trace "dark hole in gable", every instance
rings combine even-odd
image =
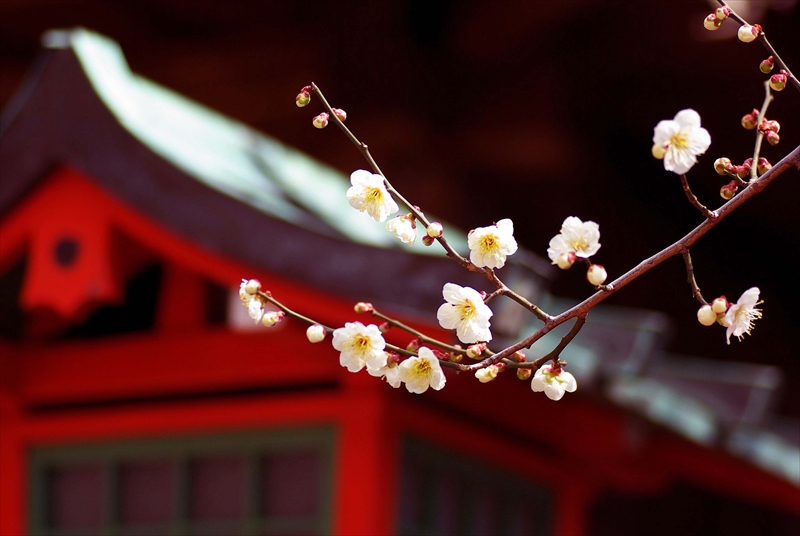
[[[61,237],[56,243],[54,249],[54,255],[57,265],[63,268],[67,268],[74,264],[78,257],[80,250],[80,243],[75,239],[71,237]]]

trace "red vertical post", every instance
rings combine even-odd
[[[0,533],[4,536],[21,536],[26,533],[24,529],[25,509],[25,495],[27,488],[24,476],[25,468],[25,460],[23,444],[20,432],[21,426],[21,414],[17,398],[3,388],[0,392],[0,476]]]
[[[575,481],[562,482],[557,488],[553,515],[554,525],[554,534],[558,536],[582,536],[589,533],[588,520],[590,507],[593,496],[593,488],[581,482]]]

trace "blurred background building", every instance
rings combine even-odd
[[[238,302],[229,310],[230,289],[251,272],[297,303],[312,303],[330,323],[343,322],[354,300],[373,299],[414,324],[431,329],[442,283],[471,279],[418,245],[412,257],[342,205],[347,173],[366,164],[336,130],[315,131],[309,124],[317,108],[296,109],[291,99],[311,79],[319,84],[371,150],[394,183],[420,206],[465,229],[511,216],[521,245],[540,254],[567,214],[600,222],[603,238],[599,258],[613,277],[677,238],[701,221],[672,177],[649,154],[652,127],[685,106],[699,110],[713,145],[689,177],[700,198],[713,206],[721,181],[709,166],[718,155],[744,160],[753,141],[738,119],[764,99],[757,67],[764,49],[702,31],[700,21],[710,6],[698,2],[671,6],[594,3],[337,3],[302,6],[267,3],[196,3],[6,2],[0,7],[2,281],[3,525],[5,532],[116,533],[306,533],[310,532],[495,533],[786,532],[798,522],[799,401],[794,299],[786,245],[798,243],[796,172],[789,172],[692,248],[699,283],[707,297],[761,287],[766,313],[750,339],[725,347],[721,331],[699,326],[680,260],[665,263],[598,308],[566,356],[583,389],[555,405],[508,377],[482,388],[471,378],[451,377],[445,391],[417,398],[339,369],[333,350],[308,346],[299,327],[243,333]],[[525,253],[506,273],[553,313],[589,294],[581,273],[555,273],[534,253]],[[788,63],[796,64],[797,8],[786,2],[748,4]],[[768,115],[782,121],[781,144],[763,151],[773,162],[797,145],[798,97],[789,90],[779,94]],[[534,328],[510,308],[497,314],[507,338]],[[122,46],[85,31],[49,33],[41,49],[44,30],[80,24],[110,35]]]

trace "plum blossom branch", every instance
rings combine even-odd
[[[691,190],[687,179],[685,173],[680,175],[682,187],[689,201],[692,205],[698,209],[705,218],[712,219],[716,217],[716,214],[703,205],[699,201],[695,195]]]
[[[751,180],[754,180],[757,176],[757,164],[759,160],[760,152],[764,137],[764,133],[762,129],[758,128],[757,131],[751,167]],[[760,109],[758,119],[759,123],[765,120],[766,116],[766,112],[770,104],[774,99],[769,86],[769,81],[764,81],[765,93],[765,98]]]
[[[800,81],[792,73],[788,66],[780,57],[777,52],[768,40],[762,28],[758,33],[757,38],[767,50],[774,59],[778,66],[786,71],[787,77],[799,92],[800,90]],[[731,11],[729,16],[738,22],[743,25],[750,25],[746,20],[736,13],[734,9],[723,0],[717,0],[720,6],[728,8]]]
[[[692,290],[692,296],[703,305],[708,305],[708,302],[703,297],[700,289],[696,282],[692,261],[689,248],[687,248],[681,252],[683,257],[687,273],[687,280]]]
[[[558,365],[559,359],[561,353],[580,331],[586,322],[587,313],[582,313],[578,315],[575,323],[568,333],[564,336],[562,338],[558,345],[549,353],[535,360],[532,365],[532,368],[538,368],[540,367],[549,360],[553,361],[554,366]]]
[[[369,151],[367,144],[360,141],[344,123],[340,118],[340,114],[336,114],[317,85],[312,82],[310,86],[312,93],[318,97],[329,114],[331,119],[342,131],[349,140],[357,147],[369,164],[373,171],[383,178],[387,190],[403,204],[417,220],[427,228],[431,227],[431,223],[419,208],[411,203],[397,190],[393,186],[383,173]],[[492,268],[486,267],[478,267],[469,260],[458,253],[447,240],[443,233],[438,236],[434,237],[446,251],[447,256],[453,259],[464,268],[470,271],[484,274],[500,290],[501,294],[510,298],[531,312],[541,321],[546,322],[552,317],[525,298],[508,287],[503,283]]]
[[[383,320],[392,326],[399,328],[417,337],[421,342],[439,347],[448,351],[466,355],[466,350],[446,343],[437,339],[431,337],[405,324],[398,320],[381,313],[373,308],[371,312],[372,315]]]

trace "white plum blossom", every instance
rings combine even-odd
[[[710,145],[711,141],[708,131],[700,126],[701,121],[698,113],[691,109],[684,109],[677,113],[673,120],[661,120],[654,129],[653,143],[653,155],[657,158],[663,158],[665,170],[681,175],[686,174],[697,161],[697,155],[703,155]]]
[[[326,334],[326,330],[322,325],[318,324],[313,324],[307,328],[306,334],[308,339],[310,343],[316,343],[320,342],[325,339]]]
[[[476,371],[475,375],[478,380],[482,383],[487,383],[493,381],[497,376],[500,371],[499,367],[495,365],[490,366]]]
[[[464,343],[472,343],[480,341],[490,341],[492,338],[489,319],[493,314],[491,310],[484,302],[480,294],[474,289],[467,287],[462,287],[453,283],[446,283],[443,288],[443,296],[447,303],[442,304],[437,311],[437,318],[441,326],[447,329],[456,329],[459,340]]]
[[[588,258],[597,253],[601,246],[599,242],[599,225],[591,221],[584,222],[577,217],[571,216],[564,220],[560,233],[550,240],[547,252],[552,264],[556,264],[563,269],[569,268],[576,258]]]
[[[366,211],[375,221],[382,222],[391,214],[396,212],[400,209],[387,190],[382,176],[365,170],[357,170],[351,174],[351,186],[346,193],[348,201],[352,207],[362,212]]]
[[[759,299],[760,290],[756,287],[753,287],[744,292],[737,302],[729,307],[724,318],[724,324],[727,328],[726,332],[727,342],[729,345],[731,335],[736,336],[740,341],[745,334],[749,334],[754,327],[754,320],[762,318],[762,311],[755,306],[762,303]]]
[[[400,367],[394,362],[389,363],[387,359],[387,364],[379,369],[374,369],[367,368],[367,372],[372,376],[382,378],[390,385],[394,388],[399,388],[401,384],[400,371]]]
[[[386,229],[394,234],[403,242],[410,246],[413,245],[417,237],[415,218],[412,214],[408,214],[399,216],[390,220],[386,224]]]
[[[554,373],[552,364],[547,364],[537,370],[531,382],[531,387],[534,392],[545,392],[546,396],[552,400],[557,401],[561,399],[565,392],[573,392],[577,389],[577,384],[573,375],[559,367]]]
[[[249,317],[254,320],[257,325],[260,322],[265,313],[264,304],[261,300],[255,297],[251,297],[251,298],[247,304]]]
[[[485,267],[498,269],[504,266],[507,256],[516,252],[518,248],[517,243],[513,236],[513,222],[509,219],[504,219],[491,226],[478,228],[471,231],[468,236],[468,243],[470,250],[470,262],[479,267]]]
[[[345,323],[345,327],[334,330],[332,344],[335,349],[340,351],[340,364],[351,372],[357,372],[366,366],[368,369],[377,370],[386,365],[385,342],[378,327],[373,324],[366,326],[359,322]]]
[[[439,361],[431,350],[426,347],[420,347],[418,356],[409,358],[403,361],[398,367],[400,380],[405,383],[406,387],[409,392],[419,394],[423,393],[430,387],[437,391],[444,387],[446,380]]]

